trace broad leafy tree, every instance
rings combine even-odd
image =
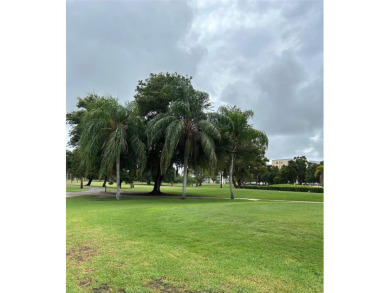
[[[319,182],[318,178],[315,175],[316,170],[319,165],[320,164],[312,163],[308,163],[308,165],[306,169],[305,180],[305,182],[310,183],[314,183]]]
[[[294,161],[292,161],[293,163],[287,165],[283,165],[281,169],[280,170],[279,178],[277,180],[278,182],[280,177],[280,182],[278,183],[288,183],[292,184],[295,183],[297,177],[297,173],[296,169],[294,165]]]
[[[261,170],[265,165],[268,160],[265,156],[265,152],[266,146],[263,139],[257,136],[252,137],[254,138],[244,141],[242,141],[234,155],[235,156],[233,184],[236,188],[241,188],[243,184],[247,181],[257,181],[257,178]]]
[[[300,156],[302,157],[297,156],[299,157],[294,157],[292,161],[291,159],[288,163],[288,166],[295,169],[296,173],[296,179],[295,177],[292,181],[293,184],[297,180],[299,185],[301,185],[304,181],[305,183],[305,179],[307,164],[307,160],[305,156]]]
[[[176,73],[161,73],[157,74],[151,73],[147,79],[139,81],[136,89],[136,93],[134,99],[138,109],[139,114],[145,125],[148,123],[158,115],[163,114],[167,112],[170,104],[181,97],[180,84],[191,86],[191,77],[183,76]],[[164,177],[161,167],[161,156],[164,143],[164,138],[162,135],[159,139],[155,139],[147,148],[147,162],[146,166],[147,182],[154,181],[154,185],[152,194],[161,194],[160,186]],[[144,141],[146,145],[146,137]]]
[[[258,181],[267,184],[275,184],[275,177],[277,177],[279,173],[279,171],[278,167],[270,165],[268,165],[265,167],[263,166],[260,170],[258,178]]]
[[[300,156],[302,157],[294,157],[295,163],[296,161],[297,171],[297,176],[298,184],[301,185],[302,185],[303,182],[305,182],[305,178],[307,165],[308,164],[307,160],[305,156]]]

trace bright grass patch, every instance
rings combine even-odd
[[[83,197],[67,198],[67,292],[132,292],[136,293],[149,292],[323,292],[323,204],[284,202],[207,199],[190,198],[183,200],[168,197],[124,198],[118,201],[113,198]]]

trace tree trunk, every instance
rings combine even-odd
[[[183,182],[182,199],[185,199],[186,197],[187,176],[188,168],[188,159],[190,154],[191,148],[191,143],[190,139],[187,138],[186,140],[184,154],[184,169]]]
[[[237,182],[238,188],[241,188],[242,186],[242,180],[240,177]]]
[[[186,194],[187,178],[188,161],[188,157],[186,154],[184,157],[184,167],[183,184],[182,195],[182,199],[185,199],[186,198]]]
[[[231,158],[231,162],[229,172],[229,179],[230,191],[231,199],[234,199],[233,188],[233,165],[234,157],[234,153],[232,153]]]
[[[223,186],[223,181],[222,183],[223,177],[223,172],[220,172],[220,188],[224,187]]]
[[[81,175],[80,184],[80,188],[83,189],[83,178]]]
[[[239,188],[238,184],[237,183],[234,179],[233,177],[233,184],[235,188]]]
[[[154,185],[154,187],[151,193],[152,194],[161,194],[162,192],[160,191],[161,181],[161,174],[160,163],[158,166],[157,172],[155,176]]]
[[[88,184],[87,182],[86,186],[90,186],[93,179],[93,177],[88,177]]]
[[[120,198],[120,154],[117,155],[116,164],[116,170],[117,184],[116,199],[119,200]]]

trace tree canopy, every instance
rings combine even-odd
[[[94,93],[89,93],[83,98],[78,97],[77,110],[66,113],[66,121],[71,126],[69,146],[74,149],[66,153],[67,178],[89,178],[88,184],[94,179],[103,178],[112,182],[115,178],[117,182],[116,198],[120,198],[121,181],[131,183],[137,180],[145,180],[148,184],[154,182],[153,194],[160,194],[161,181],[173,183],[182,178],[183,182],[182,198],[186,198],[186,187],[189,181],[195,182],[198,187],[205,178],[215,178],[229,173],[230,197],[234,199],[233,188],[245,187],[246,182],[262,182],[266,184],[284,183],[323,182],[323,165],[308,163],[304,156],[296,157],[280,169],[266,164],[268,160],[265,155],[268,145],[268,138],[265,132],[255,128],[250,124],[250,120],[255,114],[253,110],[244,110],[234,105],[220,107],[217,112],[212,112],[212,105],[208,93],[195,89],[191,83],[192,78],[175,73],[151,73],[147,79],[138,81],[133,101],[122,104],[110,95],[100,96]],[[183,169],[183,176],[179,175],[179,169]]]

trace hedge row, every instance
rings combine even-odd
[[[246,186],[242,188],[249,189],[253,189],[272,190],[286,191],[301,192],[319,193],[323,193],[324,192],[324,188],[322,187],[318,187],[298,186],[284,187],[278,186],[274,186],[270,185],[266,186],[250,185],[246,185]]]

